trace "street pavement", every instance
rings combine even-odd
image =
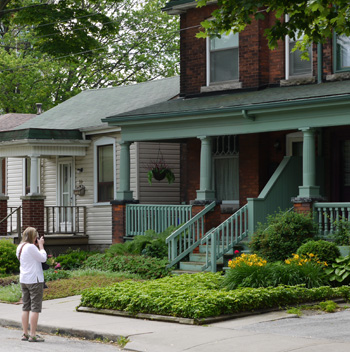
[[[39,318],[38,331],[54,334],[68,335],[95,340],[105,338],[116,341],[121,337],[126,337],[130,340],[125,347],[124,351],[149,352],[180,352],[184,351],[193,352],[284,352],[294,351],[303,352],[350,352],[350,310],[345,310],[337,313],[297,317],[282,311],[267,313],[210,324],[206,326],[187,325],[175,323],[96,314],[76,311],[76,307],[80,301],[79,295],[62,299],[43,301],[43,310]],[[0,303],[0,326],[20,327],[21,313],[21,305]],[[118,350],[115,346],[104,345],[101,350],[111,348]],[[55,344],[50,338],[44,344],[50,351],[49,342]],[[17,334],[19,347],[21,330],[14,330]],[[30,351],[27,346],[32,344],[26,344],[23,350]],[[0,342],[6,338],[0,335]],[[8,330],[1,329],[0,334]],[[0,343],[0,351],[4,350]]]

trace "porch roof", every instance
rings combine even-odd
[[[76,130],[59,130],[37,129],[23,129],[19,130],[5,131],[0,132],[0,157],[23,157],[33,155],[44,157],[45,156],[51,156],[55,155],[60,156],[84,156],[86,153],[86,147],[90,145],[91,141],[89,140],[84,140],[81,132]]]
[[[196,7],[197,3],[195,0],[171,0],[167,2],[165,6],[162,10],[169,12],[171,14],[176,14],[181,13],[181,9],[189,8],[192,7]]]
[[[296,129],[304,127],[316,127],[342,125],[349,125],[350,87],[350,81],[343,81],[318,84],[288,87],[268,88],[257,91],[238,91],[212,95],[205,95],[189,98],[181,98],[112,116],[102,120],[112,125],[122,126],[123,140],[147,140],[159,138],[183,138],[204,135],[212,135],[254,133],[279,130]]]

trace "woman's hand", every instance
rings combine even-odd
[[[41,237],[37,240],[37,241],[39,248],[40,249],[44,249],[44,245],[45,241],[43,236]]]

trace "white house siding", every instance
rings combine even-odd
[[[155,143],[143,142],[138,144],[139,166],[139,199],[141,204],[180,204],[180,143]],[[175,182],[172,184],[168,184],[167,180],[157,181],[153,179],[151,186],[148,182],[147,174],[149,170],[148,165],[157,159],[159,149],[166,164],[171,168],[175,175]]]
[[[6,163],[7,176],[6,191],[8,198],[9,196],[8,203],[8,207],[14,209],[22,205],[22,201],[20,198],[23,192],[23,177],[22,173],[23,167],[23,158],[7,158]],[[16,230],[17,226],[17,218],[15,213],[12,217],[8,219],[8,231],[10,232],[12,226],[12,230]]]

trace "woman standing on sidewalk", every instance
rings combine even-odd
[[[44,279],[42,265],[47,259],[47,254],[44,248],[44,237],[38,238],[38,233],[36,229],[32,227],[28,227],[23,233],[21,242],[17,248],[17,257],[20,262],[20,281],[22,292],[23,307],[22,310],[22,326],[23,330],[22,341],[37,342],[42,342],[44,341],[36,332],[38,321],[40,311],[41,312],[42,306]],[[30,333],[28,336],[29,317],[30,319]]]

